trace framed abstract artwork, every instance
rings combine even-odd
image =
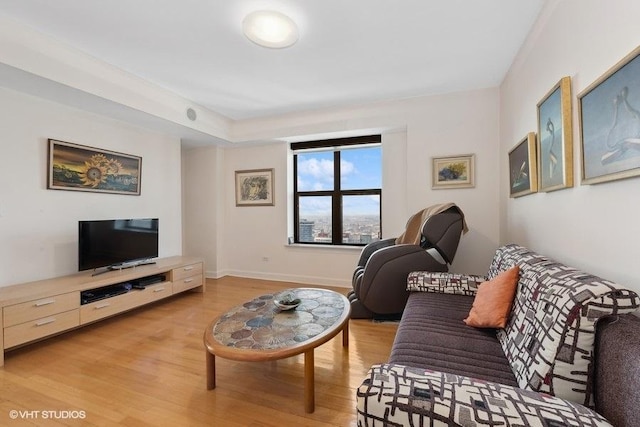
[[[593,184],[632,177],[640,175],[640,48],[639,46],[578,95],[581,150],[581,184]]]
[[[235,184],[236,206],[274,206],[274,169],[256,169],[254,170],[241,170],[235,172]]]
[[[132,195],[140,195],[141,189],[141,157],[81,145],[57,140],[48,139],[48,174],[47,189],[93,192]]]
[[[547,192],[565,188],[573,187],[573,153],[572,130],[571,83],[570,77],[563,77],[544,97],[537,105],[538,133],[537,150],[539,191]]]
[[[467,188],[474,187],[474,165],[475,155],[471,154],[461,155],[442,157],[432,157],[432,189],[461,188]]]
[[[509,173],[510,197],[518,197],[537,192],[538,188],[536,141],[536,134],[533,132],[529,132],[526,137],[516,144],[508,153],[509,165]]]

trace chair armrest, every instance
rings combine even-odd
[[[392,364],[373,365],[367,377],[357,391],[357,426],[424,426],[435,425],[458,426],[482,425],[505,426],[572,426],[577,427],[612,426],[604,417],[585,406],[545,394],[457,375]]]
[[[357,266],[365,266],[365,265],[373,253],[378,250],[382,248],[394,245],[396,238],[390,238],[386,239],[372,242],[366,245],[361,252],[359,260]]]
[[[478,287],[481,283],[487,280],[486,277],[477,275],[469,275],[441,272],[416,271],[410,273],[407,279],[407,291],[413,291],[443,293],[470,295],[475,295]]]

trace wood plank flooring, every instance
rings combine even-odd
[[[234,306],[261,294],[301,285],[289,283],[230,277],[215,280],[207,279],[207,293],[185,293],[56,337],[9,352],[0,371],[0,425],[7,426],[226,426],[355,426],[355,392],[370,366],[387,360],[397,327],[395,323],[373,323],[369,320],[351,320],[349,348],[343,349],[341,334],[315,350],[315,413],[305,414],[303,398],[304,355],[272,362],[238,362],[216,358],[217,388],[206,391],[205,352],[202,339],[204,330],[211,320]],[[16,420],[11,419],[11,410],[20,411]],[[345,294],[347,289],[326,287]]]

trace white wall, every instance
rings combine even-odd
[[[0,127],[2,134],[0,141],[0,152],[3,164],[0,170],[0,286],[53,277],[77,272],[77,220],[137,217],[158,217],[160,221],[160,257],[182,254],[181,235],[180,141],[113,120],[71,108],[39,98],[0,88]],[[52,190],[46,190],[47,138],[56,139],[141,156],[142,160],[141,196],[120,195]]]
[[[499,94],[497,89],[483,90],[367,105],[359,108],[346,108],[296,114],[236,123],[234,137],[252,139],[297,138],[315,134],[329,135],[361,130],[364,134],[376,129],[383,133],[383,237],[397,236],[402,231],[409,215],[431,204],[453,201],[464,210],[471,231],[463,237],[452,271],[484,274],[499,241],[498,194],[499,171],[495,157],[498,150],[499,128]],[[289,207],[288,147],[285,142],[255,145],[238,144],[235,148],[223,148],[214,157],[206,148],[189,151],[184,167],[190,175],[189,191],[193,191],[193,183],[198,183],[200,192],[205,195],[224,194],[222,212],[218,211],[216,221],[218,226],[203,235],[188,229],[197,227],[185,222],[185,235],[198,241],[186,243],[186,247],[206,247],[205,242],[216,236],[218,243],[216,255],[211,253],[209,245],[205,251],[208,275],[214,277],[227,274],[322,284],[348,285],[359,254],[359,249],[287,246]],[[431,190],[431,156],[476,154],[476,187],[471,189]],[[275,207],[236,207],[234,196],[234,174],[235,170],[275,168]],[[209,176],[223,155],[224,176],[215,181]]]
[[[637,269],[639,249],[640,223],[637,218],[640,210],[640,182],[638,178],[595,185],[580,185],[580,149],[577,95],[640,44],[640,3],[636,0],[550,0],[519,54],[501,87],[500,144],[500,196],[502,217],[501,226],[501,241],[516,242],[563,262],[615,281],[640,291],[640,276]],[[508,199],[507,152],[530,131],[537,131],[536,104],[564,76],[572,77],[573,97],[574,188],[548,193],[539,193],[516,199]]]

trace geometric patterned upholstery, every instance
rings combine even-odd
[[[474,296],[477,292],[478,285],[487,280],[484,276],[458,274],[445,272],[432,272],[420,271],[409,273],[407,280],[407,291],[413,291],[456,294]]]
[[[357,391],[357,427],[437,426],[547,426],[551,427],[570,426],[612,426],[601,415],[581,405],[551,396],[491,382],[479,381],[472,378],[392,364],[373,365],[366,378]]]
[[[489,279],[516,264],[520,266],[521,275],[510,319],[505,329],[498,331],[497,336],[508,359],[521,388],[543,392],[592,407],[593,403],[593,378],[595,339],[595,325],[602,316],[635,312],[640,305],[639,296],[634,292],[623,288],[617,284],[564,265],[517,245],[508,245],[498,249],[489,270]]]

